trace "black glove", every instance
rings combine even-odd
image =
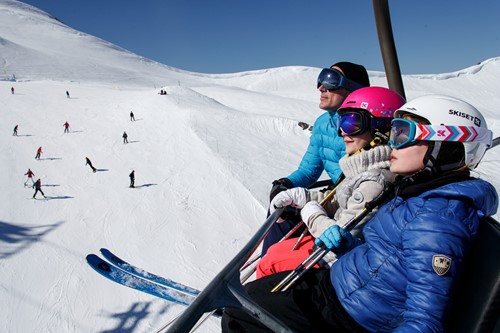
[[[282,179],[274,180],[272,183],[272,188],[270,192],[270,201],[272,201],[275,196],[279,193],[286,190],[294,187],[292,182],[287,178],[280,178]]]
[[[272,182],[273,187],[270,192],[270,201],[279,193],[286,190],[294,187],[292,182],[287,178],[282,178]],[[287,206],[280,217],[284,220],[292,221],[297,223],[301,221],[300,210],[290,206]],[[269,217],[269,210],[268,215]]]

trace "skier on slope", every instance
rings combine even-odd
[[[92,163],[88,157],[86,157],[86,164],[84,165],[89,165],[89,166],[92,170],[95,174],[96,173],[96,169],[92,164]]]
[[[18,125],[15,125],[15,126],[13,130],[13,136],[17,136],[18,135],[17,130],[18,132]]]
[[[39,160],[42,153],[43,153],[41,145],[37,150],[37,152],[35,158],[36,159],[38,159]]]
[[[68,122],[67,121],[63,124],[64,128],[64,133],[69,133],[69,128],[70,126]]]
[[[135,121],[135,117],[133,112],[131,110],[130,115],[130,119],[131,121]]]
[[[341,174],[338,161],[345,155],[345,145],[342,138],[338,135],[337,124],[337,110],[350,93],[360,88],[370,86],[369,76],[364,66],[348,62],[337,62],[329,68],[323,69],[319,74],[317,81],[317,88],[320,93],[320,100],[319,107],[327,112],[319,116],[314,123],[309,145],[297,170],[288,176],[274,181],[270,194],[270,201],[280,192],[295,187],[308,187],[318,180],[324,170],[335,183]],[[294,217],[282,223],[274,225],[263,242],[262,253],[266,253],[268,247],[282,239],[300,220],[300,215],[296,214],[293,210],[287,209],[287,213]]]
[[[130,188],[134,188],[135,186],[135,170],[131,170],[133,171],[129,174],[130,182],[129,188],[130,186]]]
[[[31,186],[33,186],[35,182],[33,179],[33,176],[35,176],[33,172],[29,169],[28,169],[27,173],[24,174],[28,177],[26,180],[24,184],[24,186],[28,186],[28,181],[31,180]]]
[[[37,193],[40,192],[44,198],[46,198],[43,191],[42,192],[41,186],[41,182],[40,178],[34,183],[33,188],[35,188],[35,192],[33,196],[33,199],[35,199]]]
[[[123,140],[123,143],[128,143],[128,138],[127,140],[128,136],[126,132],[124,132],[122,136]]]

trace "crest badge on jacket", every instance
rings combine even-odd
[[[433,257],[432,266],[435,272],[440,276],[442,276],[446,274],[449,270],[451,266],[451,259],[448,257],[444,255],[434,255]]]

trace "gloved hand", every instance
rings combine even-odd
[[[274,180],[272,184],[273,186],[270,192],[270,201],[272,201],[277,194],[288,189],[290,189],[294,187],[292,182],[289,179],[285,178],[280,178],[282,179]]]
[[[290,206],[300,209],[307,203],[307,193],[306,189],[302,188],[294,188],[278,193],[272,200],[270,204],[270,212],[271,214],[278,208]]]
[[[302,220],[307,224],[305,225],[309,225],[309,218],[313,215],[319,214],[320,215],[327,215],[327,213],[320,203],[316,201],[308,201],[304,206],[301,211],[301,214]]]
[[[320,246],[324,245],[330,250],[336,254],[341,255],[349,251],[353,248],[358,245],[360,241],[354,238],[351,233],[342,228],[337,225],[333,225],[326,230],[325,230],[323,234],[315,240],[315,245]]]

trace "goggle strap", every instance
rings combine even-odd
[[[484,143],[488,146],[491,146],[492,142],[492,131],[488,129],[471,126],[460,126],[438,125],[432,125],[416,124],[414,140],[429,141],[441,141],[464,142],[480,142]]]
[[[389,141],[390,137],[390,132],[388,132],[384,133],[378,130],[374,130],[376,131],[372,131],[372,136],[379,139],[382,143],[382,141],[387,143]]]
[[[352,92],[361,88],[363,88],[364,87],[360,84],[356,82],[346,78],[347,77],[343,77],[344,81],[342,85],[345,88],[351,91]]]
[[[381,144],[384,144],[383,140],[379,137],[376,137],[363,147],[359,149],[353,153],[348,156],[351,156],[357,154],[363,151],[367,151]]]

